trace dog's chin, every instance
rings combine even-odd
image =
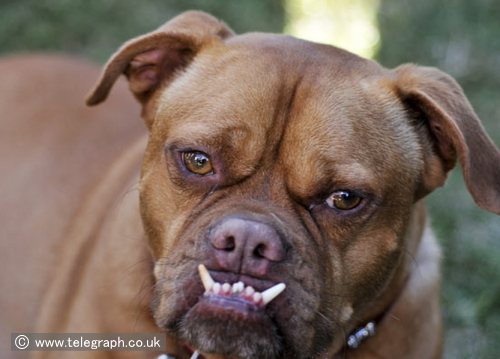
[[[270,359],[279,357],[282,350],[282,344],[276,325],[266,313],[265,308],[259,308],[243,301],[224,298],[204,297],[187,312],[181,322],[179,336],[187,343],[189,347],[202,353],[215,354],[224,357],[246,359],[255,358]]]

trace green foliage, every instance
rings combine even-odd
[[[0,5],[0,53],[40,50],[57,50],[82,55],[103,61],[123,42],[135,36],[151,31],[181,12],[190,9],[204,10],[224,19],[236,32],[255,31],[269,31],[280,32],[284,25],[284,13],[280,0],[187,0],[179,1],[151,0],[139,2],[131,0],[1,0]]]
[[[500,2],[492,0],[453,0],[445,3],[431,0],[414,1],[410,0],[390,1],[382,1],[379,17],[379,22],[382,42],[378,59],[387,66],[393,67],[405,62],[414,62],[418,64],[438,67],[455,77],[462,86],[490,135],[500,145],[500,70]],[[429,204],[434,226],[442,243],[444,257],[443,306],[446,328],[445,357],[450,359],[471,358],[498,358],[500,351],[500,220],[498,216],[479,210],[467,193],[459,170],[454,170],[445,189],[441,189],[430,195]]]
[[[492,0],[453,0],[445,3],[431,0],[413,1],[409,0],[383,1],[380,10],[379,20],[382,42],[382,46],[377,58],[387,66],[392,67],[404,62],[414,62],[418,64],[435,66],[444,70],[456,78],[461,84],[491,134],[498,140],[500,139],[500,108],[497,104],[500,93],[500,40],[500,2]]]

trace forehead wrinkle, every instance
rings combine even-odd
[[[205,121],[199,120],[201,121],[186,121],[172,127],[169,132],[169,138],[194,145],[217,145],[221,146],[225,144],[231,145],[245,140],[245,138],[249,136],[250,129],[243,123],[235,121],[224,121],[224,123],[219,122],[216,124],[212,122]]]
[[[338,99],[338,94],[334,91],[326,91],[315,91],[318,95],[314,97],[314,101],[309,100],[307,92],[298,94],[297,97],[298,105],[291,114],[289,122],[284,134],[283,147],[281,151],[282,161],[288,169],[289,179],[289,185],[294,192],[310,194],[312,186],[322,178],[335,161],[342,161],[344,157],[350,155],[345,146],[353,137],[353,128],[351,123],[345,119],[344,110]]]
[[[375,85],[380,76],[361,76],[364,80],[341,77],[334,79],[338,72],[333,72],[318,79],[314,77],[309,79],[309,87],[313,88],[314,98],[302,93],[298,96],[302,102],[292,115],[286,130],[282,160],[287,168],[290,190],[307,195],[313,193],[315,184],[338,182],[373,189],[373,183],[386,179],[394,168],[386,168],[386,162],[393,166],[401,161],[391,161],[386,158],[388,154],[392,156],[404,155],[405,144],[401,142],[400,134],[402,126],[394,127],[394,115],[385,110],[391,104],[381,106],[379,98],[373,98],[372,93],[366,90],[366,83]],[[405,161],[400,167],[410,166],[414,161]],[[328,174],[333,177],[330,180],[324,177]],[[404,173],[406,169],[400,168],[398,172]],[[387,103],[387,95],[383,97]]]
[[[363,189],[372,191],[375,190],[373,185],[376,181],[376,174],[372,171],[366,166],[358,162],[351,161],[353,162],[335,163],[332,167],[332,172],[334,175],[336,184],[340,186],[344,185],[358,187]]]
[[[376,188],[370,184],[377,182],[384,183],[389,187],[391,183],[408,178],[408,173],[415,175],[415,163],[418,163],[418,151],[413,150],[407,145],[415,142],[410,126],[400,113],[392,109],[393,100],[388,94],[373,96],[366,88],[366,83],[377,83],[371,79],[367,79],[365,83],[359,84],[340,81],[329,86],[340,86],[333,90],[320,86],[316,92],[320,97],[316,96],[313,100],[305,98],[300,110],[294,113],[287,129],[283,161],[288,169],[290,191],[308,195],[315,192],[314,186],[320,183],[328,183],[326,176],[332,176],[330,183],[338,182],[357,184],[370,190]]]
[[[231,143],[249,166],[256,166],[261,162],[274,157],[283,133],[283,127],[299,81],[296,76],[301,72],[288,63],[283,64],[275,50],[261,52],[256,59],[254,49],[245,50],[243,45],[238,45],[238,52],[234,53],[233,49],[227,46],[225,53],[220,53],[215,64],[211,55],[206,54],[196,59],[190,69],[165,92],[159,100],[157,122],[159,119],[165,137],[209,143],[219,142],[219,144]],[[201,92],[204,96],[192,96]],[[206,59],[211,59],[208,63],[211,67],[207,66]],[[214,71],[217,67],[222,72]]]

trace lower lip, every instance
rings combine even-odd
[[[257,319],[264,314],[264,310],[253,303],[249,302],[242,298],[236,297],[229,297],[213,295],[202,297],[198,303],[198,311],[217,314],[218,315],[227,315],[236,316],[240,319]]]
[[[220,326],[218,330],[222,334],[229,323],[233,323],[232,327],[240,327],[239,330],[258,331],[260,332],[267,331],[272,334],[275,325],[271,317],[266,310],[262,307],[238,297],[229,297],[214,295],[202,295],[199,300],[186,314],[185,320],[189,321],[190,325],[194,323],[202,323],[205,325],[204,329],[210,331],[213,325]],[[189,341],[185,341],[183,346],[191,356],[195,352],[194,350],[197,346],[191,346]],[[223,358],[216,355],[209,355],[208,358]],[[207,359],[205,355],[200,355],[199,358]],[[229,333],[231,336],[235,333]]]

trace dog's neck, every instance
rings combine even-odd
[[[386,288],[363,313],[358,313],[358,317],[362,320],[356,324],[364,326],[367,322],[375,320],[380,322],[380,318],[384,317],[384,313],[388,313],[408,286],[408,282],[417,264],[416,259],[421,248],[427,221],[426,210],[425,205],[423,201],[419,201],[414,206],[409,218],[405,236],[405,247],[401,256],[399,265],[393,277],[386,286]]]
[[[402,357],[409,358],[407,353],[416,353],[410,358],[434,357],[435,352],[439,350],[439,337],[435,338],[436,343],[421,343],[416,338],[425,338],[424,334],[430,327],[439,323],[438,313],[439,303],[437,299],[431,295],[440,286],[439,273],[440,251],[430,227],[426,222],[426,213],[424,204],[420,202],[415,205],[409,224],[407,232],[407,247],[404,257],[401,262],[400,270],[387,287],[388,288],[362,317],[362,319],[350,333],[354,335],[358,333],[357,348],[350,348],[346,341],[341,348],[334,349],[326,355],[320,357],[333,358],[340,358],[391,357]],[[370,322],[375,324],[375,332],[372,336],[358,331],[366,327]],[[387,343],[388,338],[395,343],[404,344],[397,347]],[[429,322],[422,324],[419,318],[430,318]],[[389,350],[397,349],[403,351],[399,354]],[[408,332],[413,332],[412,336],[408,338]]]

